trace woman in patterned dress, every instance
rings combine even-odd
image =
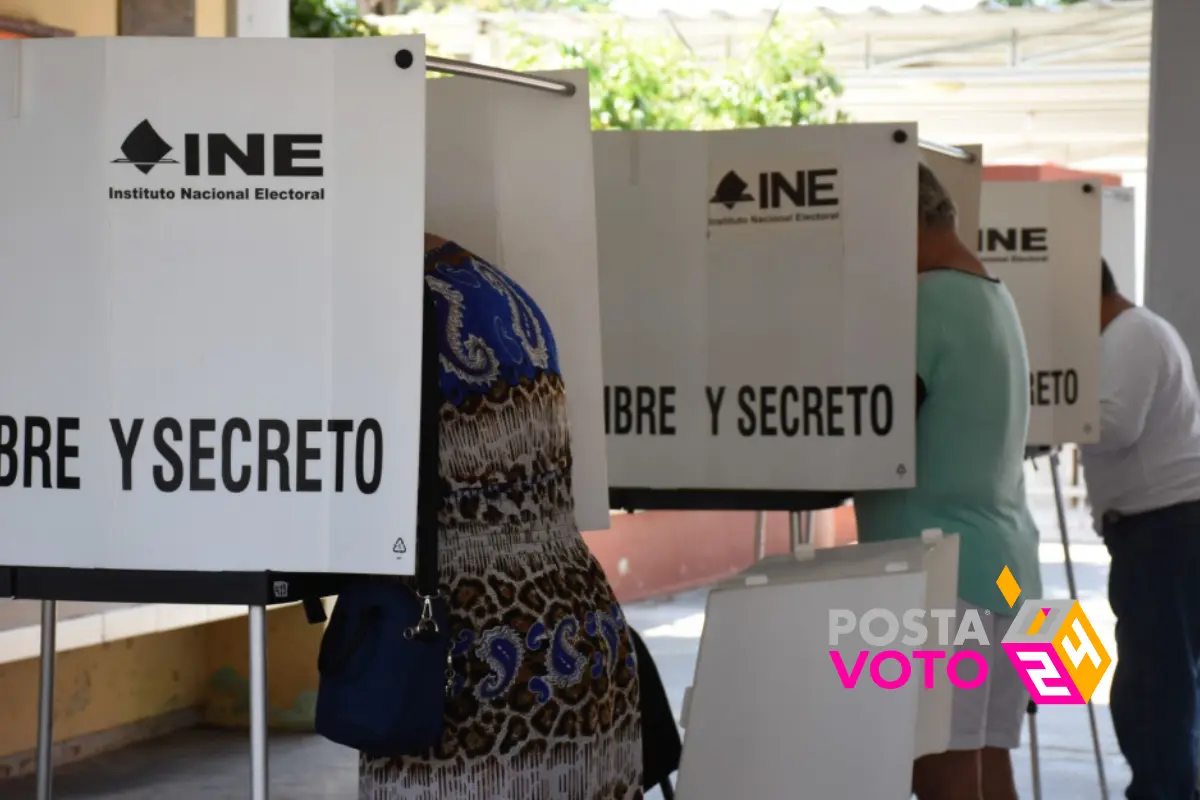
[[[642,798],[641,724],[635,659],[623,615],[603,572],[575,525],[571,480],[572,455],[563,383],[552,333],[536,303],[508,276],[458,245],[426,235],[425,281],[434,296],[440,329],[440,386],[444,397],[440,433],[440,468],[450,490],[440,514],[440,579],[449,607],[456,689],[448,701],[441,744],[419,756],[372,760],[360,755],[360,800],[633,800]]]

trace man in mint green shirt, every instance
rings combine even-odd
[[[855,497],[859,542],[917,537],[925,529],[934,528],[960,535],[959,621],[967,608],[978,609],[988,637],[989,647],[975,647],[988,663],[989,680],[976,690],[955,690],[950,751],[918,759],[914,767],[914,790],[919,800],[1017,800],[1009,751],[1018,746],[1028,694],[1000,645],[1014,615],[995,582],[1006,566],[1020,585],[1023,597],[1041,597],[1037,531],[1026,504],[1024,461],[1029,411],[1029,364],[1023,332],[1013,299],[1005,286],[991,275],[957,234],[956,207],[932,171],[921,165],[919,185],[918,256],[918,395],[916,487],[908,490],[864,492]]]

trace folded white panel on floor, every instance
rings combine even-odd
[[[788,555],[765,560],[711,591],[687,714],[684,750],[678,780],[679,796],[691,800],[725,800],[731,797],[791,797],[800,800],[825,800],[836,797],[900,800],[909,796],[913,758],[945,750],[950,738],[951,692],[943,659],[935,663],[933,689],[923,689],[924,665],[912,652],[936,646],[907,644],[901,638],[884,645],[866,642],[858,628],[833,638],[831,619],[835,611],[852,613],[859,620],[870,610],[887,610],[899,618],[912,609],[954,608],[957,589],[958,536],[946,536],[815,551],[807,561]],[[885,680],[902,681],[901,659],[910,666],[907,680],[890,689],[874,683],[873,670]],[[847,674],[839,675],[835,651]]]

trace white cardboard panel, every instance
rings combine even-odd
[[[567,390],[574,463],[573,482],[577,524],[583,531],[609,528],[607,465],[604,438],[595,196],[592,169],[592,146],[586,70],[537,73],[574,83],[578,91],[570,97],[469,78],[441,78],[428,83],[427,230],[455,241],[512,275],[536,300],[552,326]]]
[[[56,567],[179,570],[262,570],[412,573],[414,546],[394,555],[393,542],[415,526],[419,398],[425,87],[422,37],[355,40],[83,39],[0,41],[0,86],[12,85],[19,66],[18,114],[0,115],[0,336],[19,345],[0,348],[0,416],[79,419],[79,430],[53,440],[51,453],[68,455],[65,474],[51,458],[54,486],[63,474],[80,479],[78,488],[44,488],[41,470],[0,488],[6,523],[0,535],[0,563]],[[366,419],[377,419],[383,440],[378,487],[372,494],[356,480],[357,433]],[[213,133],[251,151],[250,133],[262,134],[262,173],[213,156]],[[263,431],[264,419],[287,427],[287,491],[279,463],[263,462],[259,444],[280,446],[281,431]],[[136,419],[144,419],[126,478],[111,419],[129,433]],[[325,420],[352,420],[356,431],[345,437],[342,492],[336,490],[336,438]],[[301,419],[321,423],[305,436],[307,475],[321,486],[299,485]],[[131,147],[132,130],[150,138],[150,128],[171,150]],[[296,167],[321,166],[322,175],[286,174],[289,148],[300,153]],[[373,436],[363,444],[365,481],[375,476]],[[411,69],[399,70],[392,58],[402,46],[415,56]],[[258,196],[275,192],[311,192],[318,200]],[[158,425],[167,418],[180,423],[178,441]],[[320,136],[319,141],[286,142],[280,135]],[[227,421],[246,420],[250,441]],[[231,482],[248,474],[252,480],[244,492]],[[19,423],[18,452],[30,441]],[[57,450],[59,440],[79,448],[77,453]],[[201,192],[231,193],[232,197],[196,197]]]
[[[916,134],[914,125],[846,125],[706,132],[600,132],[594,136],[610,485],[621,487],[663,489],[822,490],[908,487],[913,485],[915,349]],[[893,141],[897,128],[908,134],[904,144]],[[715,431],[712,405],[720,398]]]
[[[1104,187],[1102,203],[1102,240],[1101,251],[1112,272],[1119,291],[1128,298],[1135,300],[1137,293],[1136,220],[1135,189],[1123,187]]]
[[[829,654],[829,609],[850,609],[860,616],[870,609],[890,609],[899,619],[909,608],[953,608],[957,591],[958,540],[948,536],[929,544],[916,539],[817,551],[809,562],[783,555],[755,565],[711,591],[687,714],[687,729],[678,780],[679,794],[697,800],[723,800],[730,797],[897,798],[908,796],[913,757],[944,750],[949,741],[952,692],[942,671],[935,680],[935,690],[921,689],[921,668],[916,665],[907,684],[889,692],[864,679],[848,691],[839,680]],[[838,648],[845,653],[881,650],[866,644],[857,633],[842,637]],[[915,647],[899,640],[886,648],[910,656]],[[870,769],[863,769],[862,753],[870,753]]]
[[[1099,317],[1101,228],[1101,193],[1095,181],[1028,182],[991,181],[984,184],[983,225],[978,243],[982,261],[1011,291],[1020,314],[1030,359],[1030,416],[1028,444],[1041,446],[1069,443],[1094,443],[1099,435],[1099,364],[1100,342]]]
[[[920,150],[921,161],[932,170],[954,201],[958,212],[958,233],[964,242],[976,241],[978,237],[983,179],[983,145],[956,145],[961,149],[976,156],[974,160],[970,162],[933,151]]]

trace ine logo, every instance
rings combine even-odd
[[[1048,230],[1044,225],[1034,227],[981,227],[978,233],[977,247],[981,260],[986,263],[1018,263],[1047,262],[1049,258]]]
[[[712,173],[712,178],[721,175],[709,200],[709,226],[750,226],[771,223],[799,223],[809,225],[816,223],[838,223],[840,219],[840,203],[839,170],[835,168],[819,168],[782,171],[769,169],[743,169]],[[751,176],[750,183],[744,176]]]
[[[272,179],[321,178],[325,173],[321,163],[323,135],[318,133],[278,133],[274,134],[252,133],[234,137],[223,133],[184,133],[181,159],[172,158],[176,148],[159,133],[148,119],[144,119],[129,132],[119,148],[123,157],[112,160],[113,164],[130,164],[145,176],[160,165],[181,166],[186,177],[231,177],[237,175]],[[282,185],[239,186],[222,183],[215,186],[183,186],[173,188],[139,185],[131,187],[109,186],[108,195],[109,200],[325,200],[325,188],[319,184],[311,188],[297,189],[295,183],[288,181]]]
[[[276,133],[269,137],[262,133],[250,133],[236,139],[224,133],[185,133],[183,151],[184,174],[188,176],[227,176],[231,165],[246,176],[301,177],[321,177],[324,173],[321,157],[322,134]],[[175,148],[162,137],[149,121],[144,119],[127,136],[120,148],[124,158],[115,159],[112,163],[131,164],[147,175],[156,166],[166,164],[178,165],[180,161],[167,157]],[[270,142],[270,158],[268,158],[268,138]]]
[[[161,137],[148,120],[144,119],[127,136],[120,148],[125,157],[116,159],[111,163],[131,164],[144,174],[149,174],[154,167],[160,164],[178,164],[178,160],[165,158],[174,148]]]
[[[735,171],[729,170],[718,184],[715,193],[709,203],[724,205],[728,210],[733,210],[736,205],[743,202],[753,202],[755,198],[745,191],[749,186]]]

